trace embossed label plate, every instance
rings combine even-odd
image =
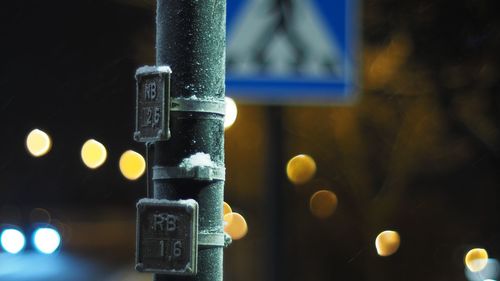
[[[139,142],[152,142],[166,140],[169,138],[169,118],[170,104],[169,100],[170,96],[170,79],[171,71],[168,66],[153,67],[149,66],[138,68],[136,75],[137,86],[136,93],[136,129],[134,135],[134,139]]]
[[[146,272],[162,274],[181,275],[194,275],[197,273],[198,221],[198,205],[196,201],[192,200],[183,200],[175,201],[152,199],[141,199],[137,205],[137,238],[136,269],[141,272]]]

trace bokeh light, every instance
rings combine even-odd
[[[292,183],[297,184],[303,184],[307,182],[313,178],[316,172],[316,164],[313,158],[308,155],[302,154],[296,156],[289,160],[286,168],[286,172],[289,179]]]
[[[51,254],[55,252],[59,247],[61,243],[61,237],[58,231],[52,228],[40,228],[35,231],[33,237],[33,241],[34,245],[38,251],[44,254]]]
[[[384,257],[392,255],[396,253],[400,246],[400,237],[399,233],[395,231],[388,230],[382,232],[376,237],[375,244],[378,255]]]
[[[309,204],[310,210],[313,215],[318,218],[324,219],[329,217],[334,214],[338,204],[338,200],[336,195],[332,192],[328,190],[321,190],[316,192],[311,196]]]
[[[124,152],[120,158],[119,163],[119,167],[121,172],[124,177],[130,180],[136,180],[141,177],[144,173],[146,168],[146,163],[144,157],[140,154],[132,150],[127,150],[129,151]]]
[[[465,264],[470,271],[473,272],[478,272],[482,270],[487,266],[488,260],[488,254],[486,250],[482,248],[474,248],[467,252],[464,259]]]
[[[40,157],[48,153],[52,146],[52,141],[49,135],[43,131],[38,129],[34,129],[27,135],[26,140],[26,147],[29,153],[35,157]]]
[[[92,169],[95,169],[101,166],[106,160],[107,156],[107,152],[105,146],[101,143],[93,139],[89,139],[83,144],[81,151],[81,156],[82,160],[86,166]]]
[[[246,221],[242,215],[238,213],[233,212],[228,214],[224,215],[224,220],[226,223],[224,227],[224,231],[229,235],[230,235],[233,240],[238,240],[243,238],[248,232],[248,226]]]
[[[20,252],[20,251],[24,249],[26,242],[26,240],[24,234],[20,231],[18,229],[8,228],[3,231],[0,237],[0,240],[2,248],[7,252],[12,254],[16,254]]]
[[[230,206],[227,202],[223,202],[223,213],[224,215],[228,214],[232,212],[232,208]]]
[[[48,210],[41,208],[34,208],[30,213],[29,217],[32,224],[49,224],[51,221],[51,215]]]
[[[500,263],[495,259],[490,258],[487,260],[487,264],[485,268],[480,271],[476,272],[471,272],[467,266],[465,266],[465,274],[467,278],[467,280],[472,281],[484,281],[493,280],[493,281],[497,280],[500,276]]]
[[[230,214],[232,213],[232,209],[228,203],[224,202],[223,203],[223,211],[224,225],[226,225],[231,222],[231,220],[233,216],[227,216],[225,215]]]
[[[225,129],[227,129],[231,127],[235,122],[237,117],[238,112],[236,103],[233,99],[229,97],[225,97],[225,112],[224,125]]]

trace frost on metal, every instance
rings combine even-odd
[[[143,66],[137,69],[136,72],[136,76],[141,75],[152,73],[163,73],[168,74],[172,73],[172,71],[170,67],[166,65],[162,65],[160,66]]]
[[[215,162],[211,160],[211,156],[209,154],[198,152],[182,160],[178,166],[171,167],[157,166],[153,167],[153,180],[176,179],[190,179],[202,181],[225,180],[225,166],[220,166]]]
[[[210,155],[202,152],[198,152],[198,153],[192,155],[182,160],[182,161],[179,166],[180,167],[189,170],[193,169],[195,167],[200,167],[198,166],[207,167],[216,167],[215,163],[212,161]]]
[[[171,200],[166,199],[146,198],[141,198],[137,203],[138,206],[142,204],[163,204],[174,203],[182,205],[182,204],[187,205],[197,205],[197,203],[195,200],[191,199],[187,199],[183,200],[181,199],[173,201]]]

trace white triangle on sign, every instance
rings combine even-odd
[[[234,30],[228,37],[228,47],[227,51],[228,63],[228,71],[234,75],[243,76],[261,74],[276,76],[288,76],[295,75],[321,77],[343,76],[347,67],[335,38],[333,38],[325,27],[322,17],[310,0],[286,0],[281,2],[291,2],[293,6],[293,13],[287,14],[286,23],[286,29],[277,29],[280,18],[280,9],[276,10],[276,0],[248,0],[236,22]]]

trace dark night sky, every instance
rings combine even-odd
[[[138,197],[143,193],[142,182],[130,183],[121,178],[117,163],[120,154],[127,149],[136,149],[143,153],[143,148],[132,140],[133,123],[134,81],[133,74],[137,66],[136,55],[133,39],[142,27],[153,24],[152,14],[144,10],[107,1],[8,1],[0,10],[0,61],[0,118],[2,126],[0,183],[2,190],[1,202],[23,203],[87,204],[109,202],[118,203]],[[88,138],[98,139],[107,146],[109,154],[107,162],[102,169],[91,171],[83,166],[79,157],[80,145]],[[53,138],[54,144],[52,153],[40,159],[34,159],[25,152],[24,143],[25,136],[32,128],[40,128],[47,131]],[[153,40],[151,36],[151,52]]]

